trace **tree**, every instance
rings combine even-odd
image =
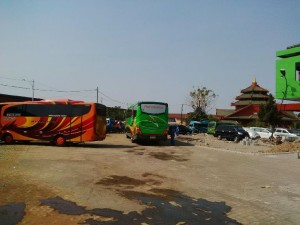
[[[114,107],[107,107],[107,117],[112,118],[110,119],[123,120],[124,118],[124,112],[123,108],[122,110],[120,106],[116,106]]]
[[[194,121],[199,121],[208,119],[208,115],[205,113],[199,108],[198,107],[195,111],[188,114],[187,122],[189,123],[189,121],[196,120]]]
[[[270,95],[269,93],[267,103],[265,104],[261,104],[260,107],[258,114],[259,121],[263,123],[268,126],[271,125],[273,129],[280,121],[280,118],[279,113],[277,109],[277,105],[275,100],[271,93]]]
[[[198,87],[199,88],[194,88],[194,90],[190,92],[191,102],[190,101],[191,106],[194,110],[194,112],[190,113],[189,118],[189,120],[198,120],[207,119],[208,117],[207,112],[213,100],[215,99],[216,95],[212,90],[208,89],[205,87],[202,88]]]

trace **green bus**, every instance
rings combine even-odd
[[[132,105],[126,110],[125,121],[125,129],[126,137],[131,139],[132,142],[152,140],[158,142],[162,140],[166,141],[168,132],[168,104],[161,102],[150,102],[138,102]]]

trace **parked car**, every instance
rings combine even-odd
[[[108,133],[115,132],[116,130],[115,125],[114,127],[115,121],[115,120],[110,118],[106,118],[106,132]]]
[[[290,132],[289,131],[288,129],[282,128],[276,128],[273,134],[274,137],[276,137],[280,136],[282,139],[283,140],[290,141],[294,141],[298,139],[298,136],[297,135]]]
[[[204,120],[202,121],[190,121],[190,123],[188,127],[192,130],[193,133],[207,133],[208,121]]]
[[[169,135],[171,134],[170,131],[170,126],[174,126],[178,127],[178,134],[187,135],[192,134],[192,130],[188,127],[180,124],[169,124],[169,129],[168,133]]]
[[[261,138],[268,139],[272,136],[272,131],[270,129],[261,127],[251,127],[249,128],[253,130],[257,133],[258,133]]]
[[[287,131],[290,131],[288,132],[298,135],[296,136],[300,136],[300,129],[291,129]]]
[[[227,140],[231,140],[235,142],[238,142],[246,137],[250,137],[249,136],[248,132],[244,130],[242,126],[232,125],[220,125],[216,128],[215,135],[219,140],[226,138]]]
[[[207,134],[209,134],[214,135],[215,133],[216,127],[220,125],[240,125],[237,121],[227,120],[220,120],[218,121],[209,121],[208,123],[207,130]]]
[[[248,127],[243,127],[244,130],[248,132],[250,138],[254,140],[260,138],[260,135],[254,130]]]

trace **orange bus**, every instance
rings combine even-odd
[[[80,142],[104,140],[106,136],[106,106],[100,104],[81,101],[63,100],[52,101],[50,100],[45,100],[41,101],[0,103],[0,139],[9,145],[15,141],[49,141],[54,143],[58,146],[64,146],[68,142]]]

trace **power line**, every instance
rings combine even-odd
[[[98,90],[98,92],[110,100],[117,103],[124,105],[126,105],[126,103],[124,102],[119,101],[112,98],[108,96],[102,92]]]
[[[60,90],[44,89],[35,89],[33,90],[44,92],[57,92],[59,93],[64,92],[69,93],[67,92],[72,93],[87,92],[95,91],[95,89],[83,90]]]
[[[0,76],[1,79],[11,80],[18,81],[24,81],[24,79],[18,78],[14,78],[8,77]]]
[[[32,91],[46,92],[65,93],[75,93],[88,92],[92,92],[96,91],[98,95],[99,93],[102,95],[107,99],[113,102],[123,105],[127,105],[128,103],[117,100],[111,97],[100,91],[99,91],[98,87],[97,89],[92,89],[74,90],[64,90],[50,89],[46,89],[34,88],[34,86],[31,87],[33,88],[28,88],[28,87],[12,85],[0,83],[0,86],[22,89],[27,90],[32,89]],[[0,76],[1,79],[3,79],[17,81],[27,81],[29,80],[21,79],[11,78]],[[40,84],[42,83],[36,82]],[[32,82],[34,82],[33,80]]]
[[[42,89],[34,88],[35,91],[39,91],[52,92],[78,92],[76,93],[81,92],[88,92],[95,91],[96,89],[80,90],[60,90],[46,89]],[[25,89],[27,90],[32,88],[30,88],[24,87],[12,85],[4,84],[0,84],[2,86],[14,88]],[[20,81],[22,81],[21,79]]]
[[[13,85],[1,84],[0,85],[2,86],[15,88],[22,89],[26,89],[27,90],[31,88],[22,87]]]

